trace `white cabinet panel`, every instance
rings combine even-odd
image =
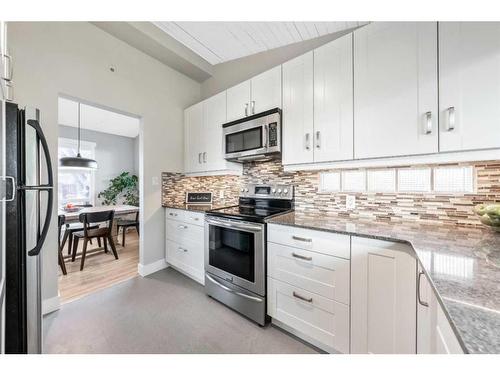
[[[273,278],[302,288],[303,289],[344,304],[349,304],[350,261],[345,259],[281,245],[269,242],[268,245],[268,275]]]
[[[203,166],[202,161],[202,140],[199,134],[203,133],[203,103],[201,102],[187,108],[184,112],[184,165],[185,172],[197,172],[201,171]]]
[[[440,124],[440,151],[449,151],[494,148],[500,147],[500,22],[441,22],[439,26],[439,46]]]
[[[410,253],[411,249],[406,245],[389,242],[352,237],[351,282],[351,353],[383,353],[388,354],[405,353],[410,354],[416,352],[415,344],[416,338],[416,260]]]
[[[349,307],[345,305],[299,288],[268,277],[268,313],[272,318],[277,320],[315,340],[335,350],[345,353],[349,353]]]
[[[437,110],[437,24],[433,22],[376,22],[354,31],[354,150],[355,158],[366,158],[434,153],[438,151]]]
[[[284,165],[288,164],[311,163],[314,157],[313,150],[313,120],[313,53],[312,51],[287,62],[282,65],[283,73],[283,114],[282,118],[283,128],[282,132],[283,136],[283,147],[282,162]]]
[[[203,102],[203,119],[205,132],[197,136],[203,139],[202,141],[204,148],[202,160],[204,164],[204,169],[209,171],[226,169],[226,163],[222,147],[222,124],[226,122],[226,93],[225,91],[209,98]]]
[[[281,65],[278,66],[256,76],[251,79],[251,98],[249,114],[253,114],[260,113],[273,108],[281,108],[282,104],[282,94]]]
[[[353,159],[353,85],[352,34],[348,34],[314,50],[314,162],[321,162]]]
[[[252,81],[248,80],[228,89],[227,90],[227,122],[239,119],[244,117],[250,115],[251,87],[251,82]]]

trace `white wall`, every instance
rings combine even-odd
[[[104,32],[93,25],[83,22],[16,22],[8,24],[8,35],[10,50],[14,63],[15,101],[22,105],[36,105],[41,111],[41,123],[49,144],[53,165],[57,165],[57,140],[59,131],[57,123],[57,98],[61,93],[129,113],[141,116],[140,176],[144,178],[140,187],[141,195],[141,264],[146,265],[164,258],[164,214],[161,205],[161,184],[152,186],[152,178],[157,177],[161,181],[161,171],[181,171],[183,163],[183,109],[200,100],[200,85],[194,81]],[[57,282],[57,240],[56,215],[53,215],[52,226],[43,250],[43,296],[45,300],[56,298],[58,293]],[[109,70],[110,65],[117,67],[114,73]],[[57,206],[55,201],[54,212]]]
[[[100,199],[96,196],[109,186],[109,180],[117,176],[123,172],[128,172],[132,174],[138,175],[139,160],[138,147],[136,150],[136,138],[133,138],[106,133],[93,131],[86,129],[81,129],[81,140],[95,143],[95,159],[98,163],[98,169],[94,172],[95,182],[95,188],[94,201],[95,205],[101,205]],[[77,139],[78,129],[73,127],[59,125],[59,137],[73,139]]]

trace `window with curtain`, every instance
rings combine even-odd
[[[64,168],[58,168],[58,193],[59,205],[63,206],[69,203],[77,205],[88,204],[95,205],[95,184],[94,171],[90,169]],[[77,139],[59,138],[58,153],[58,158],[77,155]],[[81,141],[80,150],[81,156],[87,158],[95,159],[95,143],[89,142]]]

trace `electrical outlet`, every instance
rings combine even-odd
[[[355,195],[346,195],[346,210],[350,211],[355,209],[356,205],[356,199]]]
[[[152,179],[152,185],[155,186],[159,185],[159,177],[155,176],[153,176]]]
[[[224,190],[220,190],[219,193],[219,197],[220,199],[224,199]]]

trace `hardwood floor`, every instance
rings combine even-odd
[[[137,275],[137,267],[139,260],[139,239],[135,230],[130,229],[126,235],[126,247],[121,247],[121,234],[120,237],[120,244],[116,244],[119,260],[115,259],[111,251],[106,254],[103,250],[93,252],[98,248],[97,241],[93,240],[94,244],[88,247],[84,270],[80,272],[80,258],[78,255],[74,263],[67,256],[67,245],[64,250],[65,260],[67,271],[67,275],[63,275],[59,266],[59,290],[61,303],[66,303],[111,286],[134,277]],[[81,244],[79,244],[79,253],[81,250]]]

